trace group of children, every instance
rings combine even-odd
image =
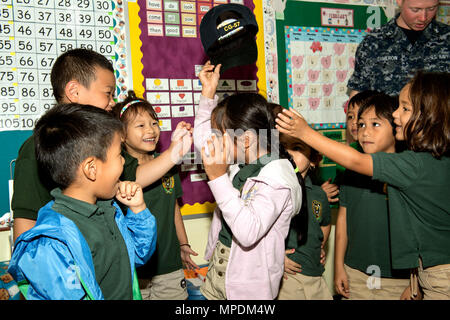
[[[113,71],[107,59],[92,51],[77,48],[59,56],[52,70],[52,83],[58,104],[39,119],[32,137],[21,147],[16,164],[13,201],[15,246],[9,269],[26,299],[187,299],[183,268],[198,268],[190,255],[198,255],[189,244],[177,200],[183,193],[175,166],[191,148],[192,143],[201,154],[209,185],[217,204],[209,232],[205,259],[209,261],[208,272],[200,291],[206,299],[333,299],[324,279],[324,247],[330,233],[331,214],[329,204],[339,192],[340,204],[336,228],[335,285],[337,293],[348,299],[419,299],[450,299],[450,273],[448,195],[450,161],[448,157],[449,128],[449,74],[419,73],[403,89],[398,100],[377,92],[362,92],[351,98],[347,112],[349,129],[356,118],[357,129],[350,132],[356,142],[351,147],[331,140],[310,128],[300,114],[269,102],[259,94],[245,93],[228,96],[219,102],[216,90],[220,77],[220,65],[205,64],[199,74],[202,90],[194,125],[181,121],[173,133],[171,146],[160,154],[155,152],[160,132],[157,116],[150,103],[131,92],[123,102],[115,104],[113,98],[115,84]],[[314,169],[320,161],[320,153],[346,168],[339,179],[340,190],[328,181],[320,186],[315,184]],[[403,141],[408,151],[399,152]]]

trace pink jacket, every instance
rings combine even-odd
[[[241,193],[232,186],[232,179],[239,170],[238,165],[231,165],[228,173],[208,183],[217,203],[208,237],[208,242],[205,255],[206,260],[210,259],[217,243],[219,233],[221,229],[221,216],[225,219],[233,234],[232,244],[225,279],[225,283],[227,298],[231,300],[244,299],[274,299],[278,294],[279,286],[284,269],[285,240],[287,236],[291,219],[301,208],[301,189],[294,171],[288,160],[281,159],[272,161],[263,167],[258,176],[247,179]],[[194,145],[199,151],[211,132],[210,119],[211,112],[217,104],[218,96],[213,100],[202,96],[194,124]]]

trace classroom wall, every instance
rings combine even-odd
[[[11,161],[17,158],[18,151],[23,143],[32,133],[32,131],[5,131],[0,133],[0,139],[2,147],[2,151],[0,155],[0,216],[7,212],[9,212],[10,208],[9,203],[9,195],[8,182],[10,179],[10,165]]]

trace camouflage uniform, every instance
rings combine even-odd
[[[347,84],[348,88],[358,91],[371,90],[381,91],[390,95],[398,95],[401,89],[414,74],[418,70],[450,72],[450,26],[433,20],[414,44],[411,44],[406,35],[396,23],[399,13],[396,17],[383,26],[375,29],[364,38],[357,48],[355,68],[354,72]]]

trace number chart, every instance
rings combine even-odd
[[[51,69],[57,57],[68,50],[76,48],[92,49],[106,56],[112,63],[116,70],[125,69],[124,54],[118,54],[118,50],[124,47],[123,42],[125,38],[123,15],[123,9],[121,0],[114,1],[108,0],[0,0],[0,131],[13,130],[32,130],[37,119],[47,110],[56,104],[53,94],[50,79]],[[126,72],[115,71],[120,85],[117,94],[126,89]]]

